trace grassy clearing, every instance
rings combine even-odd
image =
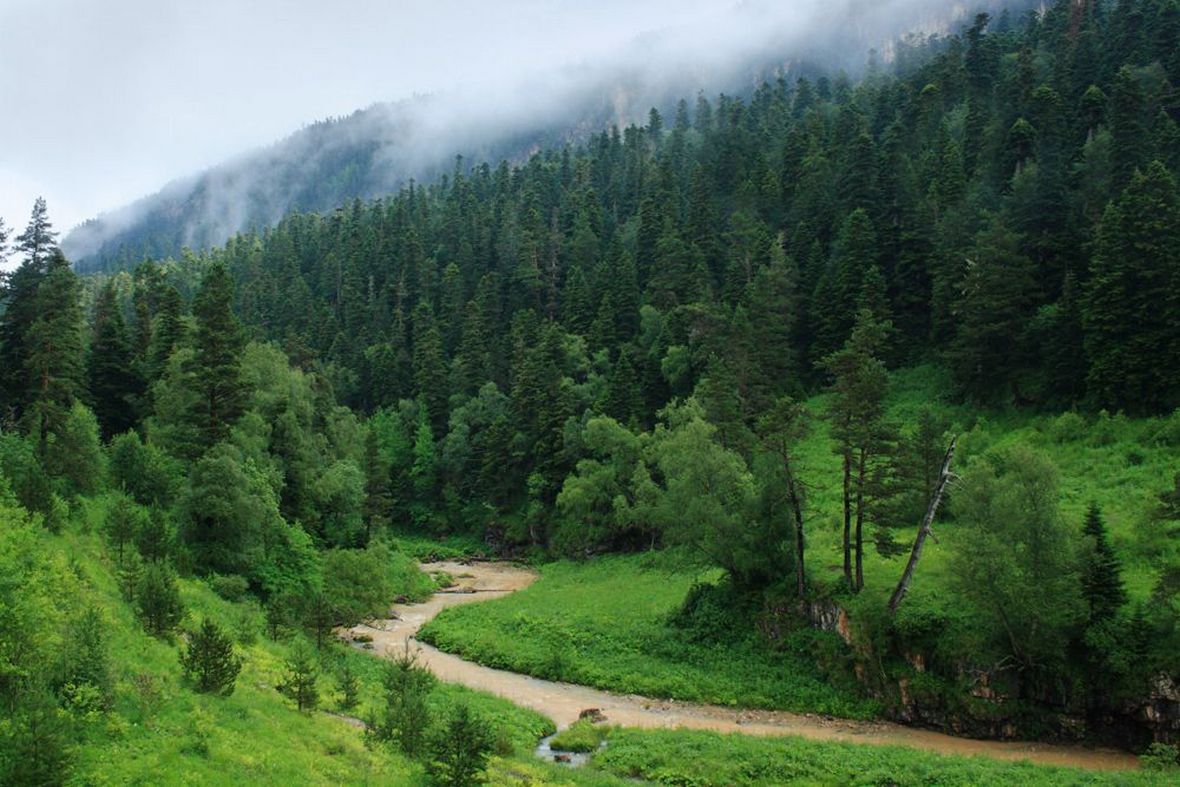
[[[857,718],[873,717],[876,706],[824,681],[808,653],[773,651],[752,636],[722,645],[689,641],[664,622],[679,607],[697,574],[658,555],[603,557],[588,563],[559,562],[541,567],[541,579],[527,589],[498,600],[445,610],[419,634],[424,641],[489,666],[626,693],[736,706],[806,710]],[[813,632],[804,632],[808,647],[815,644]]]
[[[1003,762],[980,757],[945,756],[903,748],[814,742],[798,738],[762,738],[695,731],[612,729],[607,747],[592,756],[590,768],[621,777],[671,785],[722,786],[785,784],[812,785],[889,785],[899,787],[935,785],[1016,785],[1031,786],[1120,785],[1175,785],[1176,774],[1144,772],[1100,772],[1032,765],[1026,762]]]
[[[1123,560],[1125,581],[1132,603],[1147,600],[1161,567],[1150,518],[1159,494],[1170,487],[1175,473],[1180,472],[1180,412],[1167,418],[1128,419],[1120,414],[1033,415],[1021,410],[985,411],[948,403],[947,392],[953,390],[945,372],[935,367],[923,366],[894,372],[889,409],[890,417],[899,424],[912,424],[924,407],[945,418],[960,438],[954,469],[962,473],[975,455],[1021,443],[1049,456],[1060,472],[1061,512],[1080,534],[1086,508],[1092,500],[1100,505],[1115,549]],[[814,581],[835,586],[841,575],[841,501],[840,464],[824,421],[817,420],[815,430],[799,451],[803,477],[809,484],[809,571]],[[927,547],[912,589],[915,595],[938,596],[949,581],[947,559],[956,544],[956,524],[945,520],[936,529],[941,543]],[[883,606],[904,567],[904,558],[885,559],[869,548],[865,555],[866,586],[859,603]],[[898,523],[897,540],[910,544],[918,523]],[[824,412],[825,396],[809,400],[809,409],[818,416]]]

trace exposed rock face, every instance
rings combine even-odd
[[[1180,742],[1180,685],[1176,677],[1161,673],[1152,682],[1151,690],[1145,701],[1132,711],[1134,718],[1152,731],[1153,739],[1158,742],[1173,744]]]
[[[1039,738],[1070,742],[1096,740],[1137,750],[1154,741],[1172,744],[1180,742],[1180,676],[1157,675],[1143,700],[1103,714],[1083,715],[1076,700],[1071,701],[1062,689],[1029,687],[1019,671],[1012,669],[984,669],[968,664],[961,665],[955,683],[963,689],[953,692],[935,690],[919,678],[929,671],[930,654],[909,650],[899,654],[914,674],[884,678],[880,668],[867,668],[878,661],[870,654],[861,651],[852,667],[855,677],[886,704],[887,714],[895,721],[931,728],[959,735],[989,739]],[[816,629],[836,633],[851,647],[854,642],[854,625],[845,609],[834,599],[820,599],[800,605],[796,610]],[[857,650],[863,651],[866,645],[859,641]],[[790,628],[780,624],[775,629]]]

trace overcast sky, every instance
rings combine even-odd
[[[644,31],[701,21],[734,5],[734,0],[308,0],[0,0],[0,214],[10,226],[23,227],[35,196],[45,195],[56,227],[64,232],[80,221],[154,191],[170,179],[205,168],[232,155],[275,140],[314,120],[345,114],[378,101],[492,81],[517,80],[541,69],[599,59]]]
[[[942,16],[963,0],[333,0],[0,0],[0,217],[19,231],[25,225],[34,198],[44,195],[56,228],[64,234],[75,224],[155,191],[172,179],[198,172],[236,154],[276,141],[308,123],[414,94],[525,83],[556,68],[604,63],[625,48],[628,57],[650,58],[649,69],[668,61],[670,48],[700,53],[699,67],[707,69],[728,51],[737,51],[773,27],[802,42],[819,27],[844,29],[918,24],[920,15]]]

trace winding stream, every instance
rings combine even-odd
[[[862,722],[778,711],[745,710],[612,693],[579,685],[555,682],[478,665],[414,640],[416,632],[444,608],[501,597],[531,584],[538,576],[530,570],[501,563],[475,563],[470,565],[446,562],[423,564],[425,572],[444,571],[456,579],[457,587],[435,594],[424,603],[393,606],[391,618],[359,625],[345,632],[344,637],[369,636],[376,653],[402,653],[407,646],[418,653],[418,659],[442,680],[492,693],[551,718],[560,729],[574,723],[583,709],[599,708],[611,725],[642,728],[688,728],[766,736],[798,736],[814,740],[880,745],[896,745],[954,755],[981,755],[1004,760],[1027,760],[1041,764],[1108,770],[1137,768],[1139,763],[1133,755],[1122,751],[1053,745],[1033,742],[986,741],[962,738],[886,722]]]

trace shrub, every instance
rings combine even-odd
[[[71,687],[72,696],[79,697],[86,696],[87,705],[103,710],[109,705],[112,689],[112,681],[109,651],[104,623],[98,609],[89,606],[68,626],[66,641],[68,645],[64,650],[58,683],[62,688]]]
[[[197,692],[218,694],[225,696],[232,694],[242,666],[242,659],[236,654],[232,639],[211,618],[205,618],[200,628],[189,636],[187,647],[181,654],[180,659],[185,677]]]
[[[1054,420],[1050,429],[1050,435],[1055,442],[1060,443],[1079,441],[1086,437],[1088,429],[1086,419],[1074,411],[1069,411],[1062,414]]]
[[[1157,444],[1170,447],[1180,447],[1180,409],[1176,409],[1168,418],[1161,419],[1161,423],[1158,429],[1153,436],[1153,441]]]
[[[1144,754],[1139,757],[1144,769],[1156,771],[1168,771],[1180,769],[1180,747],[1156,742],[1150,745]]]
[[[596,726],[590,719],[581,719],[566,729],[554,736],[550,743],[550,748],[557,751],[584,753],[596,751],[606,738],[606,729]]]
[[[207,581],[210,587],[218,596],[228,601],[234,602],[239,601],[248,592],[249,586],[245,578],[237,574],[224,575],[212,574]]]

